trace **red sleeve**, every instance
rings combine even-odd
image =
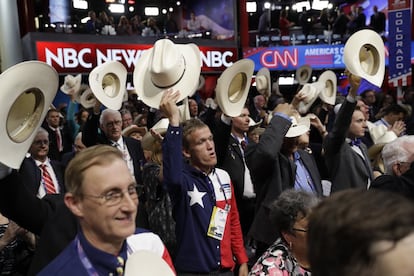
[[[230,213],[231,227],[231,248],[233,253],[236,258],[238,264],[248,263],[248,259],[244,245],[243,236],[241,228],[238,210],[234,193],[233,185],[231,185],[232,192],[231,205]]]
[[[173,271],[176,276],[176,272],[170,255],[167,249],[164,246],[164,251],[162,257],[164,260],[170,267]]]

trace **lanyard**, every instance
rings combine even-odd
[[[75,241],[77,249],[78,255],[84,267],[87,271],[89,276],[99,276],[98,272],[96,270],[93,266],[89,259],[86,255],[78,237],[79,236],[76,236]],[[130,248],[128,244],[127,245],[127,250],[128,254],[131,254],[132,253],[132,249]]]

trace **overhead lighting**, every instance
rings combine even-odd
[[[305,6],[306,10],[310,10],[311,8],[309,1],[303,1],[301,2],[297,2],[295,6],[295,8],[297,12],[301,12]]]
[[[174,11],[173,7],[170,7],[169,10],[170,14],[171,13]]]
[[[269,2],[265,2],[264,5],[264,9],[270,9],[271,7],[271,3]]]
[[[86,10],[88,9],[88,2],[84,0],[73,0],[73,8],[77,9],[81,9]]]
[[[178,0],[176,3],[177,6],[180,6],[181,4],[180,0],[179,2]]]
[[[317,10],[321,10],[325,8],[328,8],[329,2],[330,1],[324,1],[314,0],[312,4],[312,9]]]
[[[130,5],[129,10],[131,13],[134,12],[135,9],[132,5],[131,7]]]
[[[122,4],[109,4],[108,9],[113,13],[124,13],[125,11],[125,6]]]
[[[246,2],[246,11],[249,13],[253,13],[257,12],[257,3],[255,2]]]
[[[159,8],[157,7],[145,7],[144,12],[146,16],[158,16],[159,14]]]
[[[165,9],[162,9],[162,14],[166,14],[167,13],[167,9],[163,8]]]

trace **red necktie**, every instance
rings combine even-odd
[[[57,145],[58,151],[61,152],[62,150],[62,146],[61,137],[59,129],[56,129],[55,132],[56,133]]]
[[[39,166],[42,172],[42,180],[44,184],[45,188],[47,194],[55,194],[56,192],[55,185],[54,187],[53,181],[49,173],[48,172],[45,164],[44,164],[39,165]]]
[[[244,152],[246,150],[247,146],[247,144],[245,140],[242,140],[240,143],[243,150]]]

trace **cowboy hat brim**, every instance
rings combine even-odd
[[[220,76],[217,81],[217,84],[215,89],[217,102],[221,109],[227,116],[234,117],[239,116],[242,110],[245,105],[249,90],[254,69],[254,62],[249,59],[241,59],[225,70]]]
[[[44,62],[34,61],[25,61],[17,64],[9,68],[0,75],[0,81],[3,93],[0,93],[0,102],[2,106],[0,110],[0,121],[2,121],[0,135],[1,147],[0,162],[11,168],[18,169],[20,166],[39,128],[42,123],[53,100],[58,90],[59,84],[58,74],[54,68]]]
[[[298,93],[302,93],[306,95],[305,99],[300,102],[298,108],[299,114],[303,114],[307,113],[310,108],[311,107],[318,97],[321,89],[321,85],[318,83],[311,83],[313,84],[306,83]]]
[[[78,93],[79,90],[81,86],[82,75],[80,74],[79,74],[72,78],[74,79],[75,85],[72,87],[71,88],[66,86],[66,79],[69,75],[65,77],[65,82],[60,88],[61,91],[65,94],[69,95],[73,95],[77,93]]]
[[[321,74],[318,80],[318,82],[322,84],[323,85],[322,89],[319,94],[319,98],[324,102],[331,105],[335,105],[337,90],[337,79],[336,75],[333,71],[329,70],[327,70]]]
[[[290,138],[301,136],[303,134],[304,134],[309,131],[310,127],[310,121],[308,117],[302,117],[297,120],[292,120],[292,124],[289,129],[287,133],[286,132],[285,137]]]
[[[368,29],[364,29],[353,34],[347,41],[344,47],[344,62],[347,68],[352,74],[360,77],[379,87],[382,85],[385,72],[385,50],[384,43],[381,37],[377,32]]]
[[[143,137],[141,141],[141,145],[144,150],[152,151],[152,146],[155,141],[155,139],[149,130]],[[164,135],[168,129],[169,121],[167,118],[163,118],[157,122],[151,129],[155,130],[157,132],[162,135]]]
[[[110,109],[117,110],[121,108],[126,87],[127,71],[123,64],[117,61],[108,61],[96,67],[90,72],[89,77],[89,84],[90,88],[97,99],[105,106]]]
[[[296,72],[295,77],[299,84],[303,85],[307,83],[310,79],[312,75],[312,69],[310,66],[310,65],[305,64],[297,69]]]
[[[270,72],[268,68],[267,67],[263,67],[257,72],[256,77],[256,87],[259,93],[263,95],[264,97],[269,98],[271,93],[271,83],[272,85],[271,79]],[[260,83],[258,86],[258,82],[257,80],[262,76],[263,76],[265,80],[264,85],[265,83],[264,87],[261,87]]]
[[[140,99],[147,105],[153,108],[159,109],[159,106],[164,90],[172,88],[174,91],[176,90],[180,91],[180,96],[177,100],[177,102],[181,101],[188,96],[192,95],[196,90],[199,84],[199,78],[201,70],[201,62],[199,49],[195,44],[192,43],[188,44],[174,44],[176,48],[183,56],[185,64],[185,70],[179,81],[173,85],[166,87],[160,87],[154,84],[152,80],[152,76],[149,67],[150,61],[152,56],[153,48],[145,50],[135,66],[135,69],[133,73],[133,80],[135,89]]]

